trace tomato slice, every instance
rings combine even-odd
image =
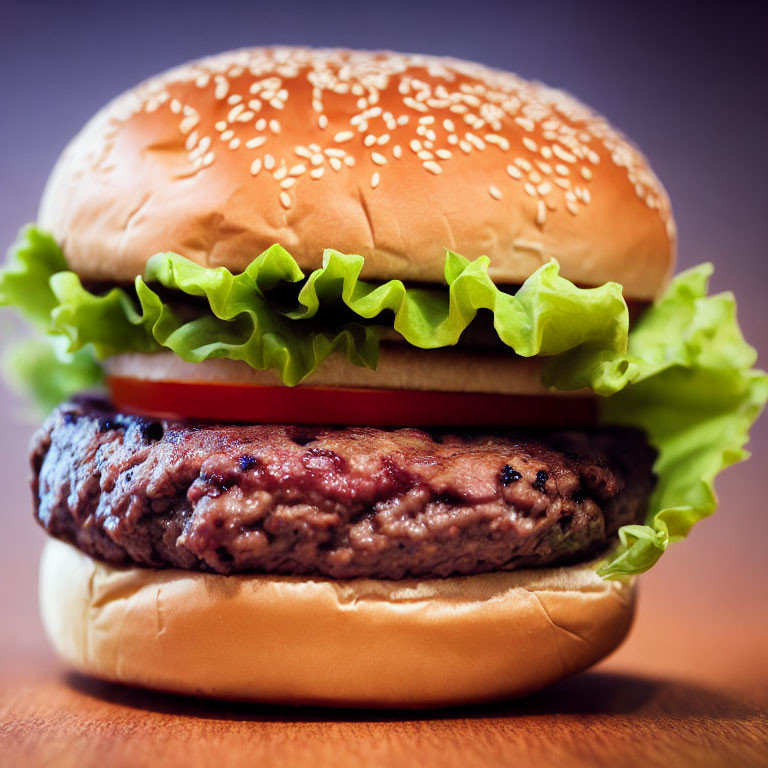
[[[597,405],[594,398],[580,397],[511,395],[370,389],[262,386],[186,381],[151,381],[126,377],[109,377],[108,384],[113,403],[121,411],[162,418],[176,418],[225,423],[278,423],[388,426],[441,426],[482,427],[505,426],[586,426],[597,422]]]

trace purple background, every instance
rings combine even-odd
[[[603,113],[642,147],[669,191],[679,226],[681,268],[709,259],[716,263],[715,289],[732,289],[738,296],[743,329],[765,358],[768,347],[766,314],[768,187],[768,124],[766,19],[758,3],[689,4],[681,3],[445,1],[426,3],[385,0],[373,3],[188,1],[184,3],[5,2],[0,32],[0,242],[10,245],[19,226],[35,218],[37,202],[51,166],[69,138],[105,101],[149,75],[187,59],[249,44],[295,43],[418,51],[470,58],[568,89]],[[683,613],[695,601],[726,602],[734,590],[746,590],[768,605],[768,560],[764,552],[768,523],[762,491],[768,451],[767,419],[754,430],[753,461],[729,471],[719,484],[721,511],[666,557],[644,580],[648,591],[669,591]],[[19,401],[0,388],[0,487],[4,496],[0,542],[0,578],[19,581],[13,604],[0,606],[0,611],[20,653],[43,642],[25,629],[36,610],[34,595],[36,559],[43,537],[31,520],[26,482],[26,447],[31,427],[21,421]],[[0,316],[0,333],[9,333],[7,322]]]

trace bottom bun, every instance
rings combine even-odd
[[[421,707],[460,704],[524,695],[586,668],[616,648],[630,628],[635,602],[631,583],[601,580],[590,564],[566,567],[438,579],[390,581],[363,579],[340,581],[320,578],[259,575],[216,575],[196,572],[109,566],[66,544],[51,539],[42,554],[40,591],[41,609],[46,632],[59,655],[79,670],[103,679],[172,692],[220,698],[320,705],[382,707]]]

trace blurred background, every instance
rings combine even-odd
[[[670,194],[678,223],[680,269],[709,259],[717,264],[713,288],[737,293],[743,330],[768,366],[768,322],[765,291],[768,286],[768,143],[764,135],[768,124],[766,18],[763,2],[707,3],[517,0],[339,2],[331,0],[145,2],[48,2],[4,0],[0,34],[0,242],[9,246],[21,224],[33,220],[48,172],[67,141],[103,103],[144,78],[187,59],[241,46],[281,43],[392,49],[450,55],[475,60],[570,90],[628,134],[645,152]],[[768,603],[768,517],[763,489],[768,467],[768,418],[754,428],[751,462],[728,470],[717,484],[722,506],[715,517],[700,524],[687,541],[674,547],[642,581],[640,610],[634,635],[608,664],[620,667],[645,658],[647,671],[657,674],[690,674],[706,680],[709,654],[723,652],[708,643],[720,626],[736,626],[728,635],[729,654],[738,659],[743,636],[766,631],[765,608]],[[2,497],[0,545],[0,610],[5,661],[48,654],[36,614],[36,564],[44,538],[31,518],[26,447],[34,425],[23,420],[21,401],[0,386],[0,486]],[[13,332],[0,316],[0,333]],[[754,663],[768,668],[765,652]]]

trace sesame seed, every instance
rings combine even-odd
[[[579,211],[577,204],[574,203],[570,201],[569,201],[564,205],[566,205],[566,209],[573,215],[577,215]]]
[[[507,139],[496,134],[488,133],[490,134],[485,134],[484,139],[489,143],[493,144],[497,146],[504,151],[507,151],[509,148],[509,143]]]
[[[266,129],[267,123],[266,119],[265,118],[261,118],[255,123],[255,127],[257,131],[262,131]]]
[[[495,185],[491,185],[488,190],[491,197],[497,200],[501,200],[502,195],[499,189]]]
[[[221,100],[225,98],[228,92],[229,88],[229,82],[223,79],[217,81],[214,92],[214,95],[217,100]]]
[[[582,196],[583,202],[588,205],[591,201],[591,194],[589,190],[583,187],[582,192]]]
[[[301,175],[306,172],[307,168],[304,164],[295,164],[289,171],[289,175],[293,176],[297,176]]]
[[[387,162],[386,158],[382,154],[374,151],[371,155],[371,158],[374,163],[381,166],[386,164]]]
[[[245,106],[241,103],[233,107],[229,112],[227,117],[227,121],[231,123],[236,121],[241,112],[245,111]]]
[[[223,132],[220,137],[222,141],[228,141],[234,137],[234,131],[230,129]]]
[[[210,166],[213,162],[215,157],[213,151],[206,153],[202,160],[202,164],[205,166]]]
[[[538,185],[537,190],[540,195],[544,196],[548,194],[552,189],[552,185],[548,181],[544,181]]]
[[[346,155],[343,160],[344,164],[350,167],[354,166],[356,161],[354,157],[350,155]]]
[[[434,154],[426,149],[417,153],[417,157],[422,160],[430,160],[434,159]]]
[[[264,158],[264,168],[269,171],[273,169],[275,165],[275,159],[271,154],[267,153]]]
[[[529,182],[526,182],[524,186],[526,193],[533,197],[537,197],[537,192],[535,186]]]
[[[354,133],[351,131],[343,131],[338,133],[334,137],[334,141],[337,143],[341,143],[349,141],[354,137]]]
[[[530,162],[524,158],[516,158],[514,162],[519,167],[523,170],[529,172],[532,170],[532,166]]]
[[[247,148],[252,149],[257,148],[263,145],[267,141],[266,137],[262,136],[258,136],[248,140],[245,145]]]
[[[252,99],[248,101],[248,105],[251,110],[255,112],[259,112],[262,106],[262,102],[258,99]]]
[[[220,132],[226,130],[228,125],[226,121],[217,121],[214,126],[216,130]]]
[[[276,134],[280,133],[280,123],[275,119],[271,119],[269,122],[269,127],[272,132]]]
[[[388,134],[384,134],[378,138],[377,143],[380,146],[384,146],[388,143],[390,139],[390,135]]]
[[[380,181],[380,172],[374,172],[371,177],[370,184],[371,188],[375,189],[379,185]]]
[[[280,183],[280,187],[283,189],[288,189],[292,187],[296,183],[297,179],[294,177],[289,177],[284,179]]]
[[[513,178],[518,180],[522,178],[522,172],[518,168],[513,165],[507,165],[506,168],[507,173]]]
[[[281,163],[281,165],[274,171],[273,176],[274,180],[280,181],[286,177],[287,173],[287,169],[285,165]]]
[[[325,129],[328,125],[328,119],[326,115],[325,114],[321,114],[318,118],[318,125],[321,130]]]
[[[473,145],[479,150],[485,149],[485,142],[478,137],[468,131],[465,135],[465,139]]]
[[[294,152],[296,155],[305,159],[310,159],[312,156],[312,152],[306,147],[302,145],[298,145],[294,148]]]
[[[437,175],[441,173],[442,169],[439,164],[433,161],[429,160],[422,163],[423,167],[431,173]]]
[[[587,167],[582,167],[581,170],[581,174],[586,180],[590,180],[593,178],[593,174],[591,170]]]
[[[471,153],[472,149],[472,145],[466,140],[460,140],[459,145],[460,149],[467,154]]]
[[[286,209],[289,209],[291,205],[291,199],[289,195],[286,191],[281,191],[279,197],[281,205]]]
[[[531,182],[535,184],[539,184],[542,180],[541,175],[537,171],[533,170],[529,173],[529,178]]]
[[[227,103],[231,105],[238,104],[241,100],[242,102],[242,96],[237,94],[233,94],[227,99]]]
[[[422,125],[430,125],[435,122],[435,118],[432,114],[427,116],[419,117],[418,123]]]
[[[368,134],[365,138],[363,143],[367,147],[369,147],[376,143],[376,137],[372,134]]]
[[[403,126],[409,123],[409,116],[404,114],[398,117],[396,123],[397,121],[398,126]]]
[[[400,159],[402,156],[402,147],[398,144],[393,146],[392,151],[393,156],[397,159]]]
[[[537,204],[536,222],[539,226],[543,226],[546,220],[546,207],[544,201],[539,200]]]
[[[525,130],[529,132],[533,131],[535,127],[535,123],[529,118],[525,117],[516,117],[515,122]]]
[[[262,167],[262,163],[261,159],[256,158],[251,164],[250,169],[250,173],[254,176],[258,175]]]
[[[438,158],[445,160],[449,159],[453,156],[449,149],[438,149],[435,153]]]
[[[459,139],[457,135],[455,134],[448,134],[447,139],[448,143],[453,146],[457,145],[459,143]]]
[[[553,170],[551,165],[545,162],[541,161],[536,161],[536,164],[542,172],[548,175],[551,175]]]
[[[558,163],[555,167],[555,172],[561,176],[565,176],[569,175],[570,171],[567,166]]]
[[[237,137],[232,139],[229,143],[229,148],[232,150],[238,149],[242,141]]]
[[[553,154],[551,147],[547,145],[541,147],[540,152],[542,156],[546,159],[551,159]]]
[[[327,148],[325,151],[326,156],[331,157],[342,158],[347,154],[344,150],[336,148]]]
[[[422,112],[426,112],[428,109],[428,107],[410,96],[405,96],[402,102],[407,106],[408,106],[415,110]]]
[[[526,148],[533,152],[538,152],[538,146],[535,141],[526,136],[522,137],[522,142]]]
[[[178,114],[181,112],[181,104],[178,99],[175,98],[170,101],[170,108],[173,113]]]
[[[455,125],[453,121],[447,118],[443,120],[443,125],[444,129],[450,133],[455,132]]]
[[[576,156],[571,153],[566,151],[558,144],[553,144],[552,149],[555,155],[560,159],[566,162],[571,163],[575,163],[577,160]]]
[[[330,157],[329,162],[334,171],[339,171],[342,169],[343,165],[340,159],[336,157]]]
[[[316,180],[321,178],[324,173],[324,167],[316,167],[311,170],[309,174],[311,178]]]
[[[180,123],[179,128],[182,134],[186,135],[196,127],[199,122],[199,117],[196,115],[192,115],[184,118]]]
[[[570,183],[569,179],[560,177],[553,178],[553,180],[556,185],[564,189],[568,189],[570,187]]]
[[[190,150],[194,147],[198,139],[198,135],[197,131],[193,131],[193,132],[189,134],[185,142],[185,149]]]

